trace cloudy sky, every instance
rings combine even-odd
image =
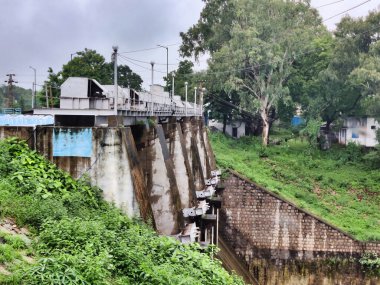
[[[178,50],[180,42],[179,31],[185,31],[196,22],[204,3],[200,0],[11,0],[0,0],[1,7],[0,22],[0,79],[6,80],[6,73],[15,73],[20,86],[31,88],[33,80],[33,72],[29,65],[37,69],[37,83],[42,84],[47,75],[47,67],[52,67],[54,71],[59,71],[64,63],[70,60],[70,55],[85,48],[94,49],[105,57],[109,62],[113,45],[118,45],[123,57],[120,62],[128,65],[144,79],[144,88],[150,84],[150,61],[156,62],[155,83],[162,83],[162,76],[166,74],[166,50],[157,46],[157,44],[169,46],[169,71],[176,68],[179,60]],[[324,19],[336,15],[362,3],[364,4],[348,12],[352,16],[365,16],[369,11],[380,7],[380,0],[356,0],[312,0],[312,6],[317,7]],[[340,16],[324,21],[331,31],[336,23],[340,20]],[[201,59],[197,68],[201,69],[205,67],[205,59]],[[331,3],[335,4],[323,6]]]

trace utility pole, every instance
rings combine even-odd
[[[166,77],[168,81],[168,46],[158,45],[156,46],[164,48],[166,49],[167,59],[167,65],[166,63],[167,67],[167,77]]]
[[[34,109],[35,105],[36,88],[36,69],[34,67],[30,66],[29,66],[34,72],[34,79],[32,93],[32,110]]]
[[[14,81],[13,77],[17,75],[13,74],[8,74],[5,76],[8,76],[8,80],[4,81],[9,84],[8,85],[7,100],[5,106],[6,104],[6,108],[13,108],[14,106],[14,100],[13,87],[13,83],[19,83],[16,81]]]
[[[151,83],[153,89],[154,79],[154,63],[155,62],[151,61]],[[150,95],[151,103],[151,116],[153,116],[154,110],[153,96],[152,89],[151,90],[150,94],[151,96]]]
[[[154,62],[152,61],[150,62],[151,66],[151,85],[155,84],[154,83]]]
[[[194,87],[194,108],[195,112],[194,116],[198,115],[197,114],[197,104],[196,106],[197,102],[197,87]]]
[[[115,114],[117,117],[118,99],[118,90],[117,73],[117,58],[118,46],[114,46],[112,47],[114,52],[113,51],[114,69],[114,79],[115,97],[114,108]]]
[[[187,116],[187,109],[188,93],[188,82],[185,82],[185,116]]]
[[[45,94],[46,104],[46,108],[49,108],[49,104],[48,91],[48,86],[49,85],[45,84]]]

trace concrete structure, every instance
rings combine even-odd
[[[241,121],[235,121],[226,125],[226,133],[231,136],[235,138],[239,138],[247,135],[246,131],[246,127],[245,122]],[[210,120],[209,120],[208,124],[210,128],[215,128],[220,131],[223,131],[223,123],[213,119],[212,119]]]
[[[33,110],[35,115],[50,115],[54,116],[55,125],[64,126],[84,126],[88,127],[101,126],[124,126],[133,125],[140,121],[144,122],[148,122],[149,118],[154,116],[164,119],[167,117],[186,117],[201,116],[201,106],[188,102],[181,101],[180,96],[176,95],[171,98],[168,92],[165,92],[163,87],[158,85],[152,85],[149,92],[142,91],[138,91],[128,88],[118,87],[117,93],[114,85],[102,85],[94,79],[78,77],[70,77],[61,85],[60,108],[45,108]]]
[[[337,135],[338,137],[339,143],[346,145],[351,142],[368,147],[374,147],[379,143],[376,138],[376,132],[380,127],[380,123],[373,118],[369,117],[364,117],[360,118],[356,117],[349,117],[344,120],[343,127],[339,131]]]
[[[174,117],[167,123],[154,122],[151,126],[141,125],[135,125],[128,127],[60,127],[48,126],[26,127],[0,127],[0,139],[11,136],[15,136],[27,140],[28,144],[62,169],[68,171],[73,177],[78,178],[88,174],[92,183],[100,187],[106,200],[113,203],[130,216],[136,216],[153,223],[159,233],[166,235],[172,235],[180,233],[185,226],[181,209],[194,206],[196,202],[195,186],[204,187],[204,181],[199,180],[210,176],[210,165],[215,165],[211,149],[205,147],[206,138],[207,134],[201,121],[195,118],[180,122]],[[190,143],[190,148],[186,142],[185,135],[186,131],[190,134],[187,139]],[[196,173],[195,179],[192,173]]]

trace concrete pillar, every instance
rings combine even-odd
[[[173,134],[173,157],[174,171],[180,195],[181,204],[181,208],[186,208],[195,205],[196,201],[196,197],[194,183],[194,179],[192,173],[187,151],[185,141],[180,124],[176,122],[176,128]]]
[[[167,145],[162,125],[158,124],[155,128],[157,134],[152,151],[152,179],[153,183],[150,193],[150,199],[157,230],[161,234],[168,235],[177,234],[183,225],[183,219],[181,211],[181,202],[173,165]]]
[[[108,128],[106,129],[97,129],[93,142],[93,154],[91,158],[91,168],[89,172],[93,183],[102,189],[105,200],[113,203],[130,217],[140,217],[140,209],[135,195],[132,175],[132,171],[128,157],[128,153],[125,140],[123,140],[122,130],[119,128]]]
[[[140,162],[132,132],[129,127],[122,131],[123,145],[126,149],[128,156],[134,189],[135,196],[139,206],[140,210],[140,214],[145,222],[150,222],[155,228],[155,223],[153,214],[150,202],[148,190],[145,182],[143,173]]]

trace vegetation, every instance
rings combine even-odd
[[[0,218],[13,218],[18,226],[29,227],[32,243],[26,243],[19,235],[0,232],[0,284],[7,284],[170,284],[244,284],[238,277],[229,275],[222,267],[218,260],[210,258],[214,248],[209,248],[202,252],[198,244],[184,245],[168,237],[160,237],[147,225],[137,220],[132,220],[101,199],[101,192],[84,181],[75,181],[66,173],[58,169],[35,152],[29,150],[25,143],[14,139],[0,141]]]
[[[211,114],[215,118],[223,119],[224,124],[235,119],[244,120],[248,125],[252,123],[263,126],[258,131],[262,133],[262,145],[267,145],[269,141],[269,131],[274,121],[278,119],[284,121],[294,114],[296,107],[300,107],[306,120],[326,122],[326,130],[329,131],[331,124],[346,116],[367,115],[378,111],[380,87],[379,21],[380,11],[370,12],[366,18],[352,18],[348,16],[343,17],[335,32],[329,32],[323,25],[318,11],[310,6],[310,1],[220,0],[204,0],[205,4],[197,23],[181,35],[183,41],[179,51],[186,57],[192,56],[196,58],[205,53],[210,55],[209,68],[204,76],[205,86],[209,92],[205,101],[211,103],[210,110],[219,115]],[[221,101],[214,98],[223,99],[236,106],[235,113],[225,105],[221,108],[212,105],[221,105]],[[252,116],[244,116],[244,111],[249,112]]]
[[[233,169],[250,179],[303,208],[319,216],[334,225],[353,235],[361,241],[380,241],[380,233],[379,229],[380,215],[379,207],[380,203],[380,172],[376,169],[371,169],[362,158],[363,152],[361,148],[354,144],[350,144],[345,148],[338,146],[326,151],[322,151],[310,146],[309,142],[298,139],[284,140],[282,144],[264,148],[260,144],[257,138],[248,137],[235,140],[215,132],[211,137],[212,146],[217,158],[217,162],[220,167]]]
[[[14,99],[15,99],[13,107],[16,108],[21,108],[23,112],[24,111],[32,109],[31,108],[32,94],[32,90],[30,89],[25,89],[21,87],[15,86],[13,88]],[[0,108],[6,108],[5,103],[5,99],[8,93],[8,86],[4,85],[0,85]]]

